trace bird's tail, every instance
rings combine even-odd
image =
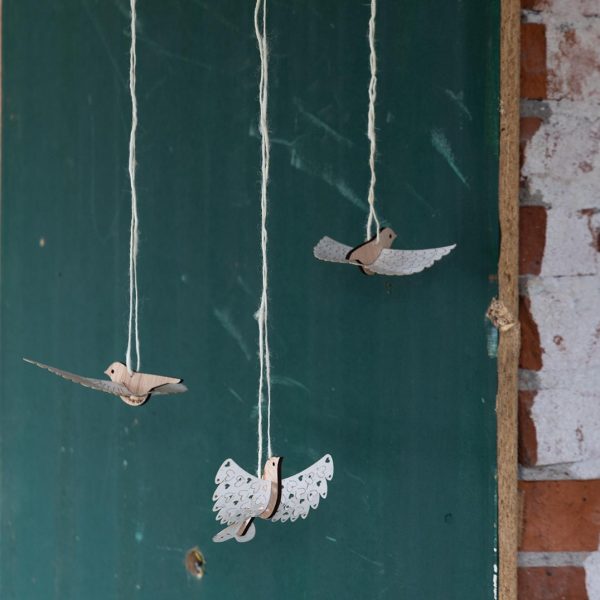
[[[243,535],[237,535],[243,523],[239,522],[231,525],[226,528],[213,537],[213,541],[218,543],[227,541],[228,540],[234,538],[241,543],[247,542],[252,540],[257,532],[253,521],[248,527]]]

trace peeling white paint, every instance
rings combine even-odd
[[[600,458],[593,459],[533,467],[520,467],[519,472],[519,479],[526,481],[552,481],[569,479],[578,480],[600,479]]]
[[[532,411],[537,430],[538,456],[538,464],[548,464],[570,462],[592,458],[600,456],[600,438],[597,433],[600,429],[600,394],[588,395],[567,390],[544,390],[536,396]]]
[[[600,600],[600,552],[594,552],[589,555],[584,562],[586,585],[588,596],[588,600]]]
[[[547,212],[546,249],[543,260],[542,275],[557,277],[571,275],[594,275],[598,273],[598,264],[600,255],[596,247],[598,235],[596,220],[597,214],[590,215],[589,211],[594,209],[574,211],[570,208],[552,207]]]
[[[583,567],[586,559],[590,556],[590,552],[535,552],[527,551],[518,553],[518,566],[527,568],[536,567]]]
[[[532,317],[539,329],[543,368],[538,372],[529,372],[526,388],[538,390],[532,409],[538,444],[538,465],[600,460],[600,276],[598,242],[600,231],[600,106],[594,102],[562,101],[549,103],[552,112],[528,144],[522,173],[527,179],[530,197],[537,197],[547,208],[547,229],[541,276],[529,276],[522,281],[522,290],[530,297]]]
[[[522,169],[522,175],[527,178],[530,194],[542,196],[544,204],[549,205],[554,209],[559,208],[574,211],[600,207],[600,107],[598,102],[591,103],[568,101],[550,101],[546,103],[551,113],[535,134],[525,149],[525,162]]]

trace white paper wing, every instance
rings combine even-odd
[[[323,261],[342,263],[348,263],[346,257],[352,249],[352,247],[342,244],[327,236],[322,238],[314,248],[313,253],[316,258]]]
[[[455,248],[456,244],[449,246],[431,249],[413,250],[404,250],[384,249],[377,260],[372,264],[368,266],[368,269],[381,275],[408,275],[420,272],[429,267],[435,262],[451,252]]]
[[[248,473],[231,459],[226,459],[216,474],[215,482],[217,487],[213,496],[214,505],[213,511],[217,512],[216,520],[224,524],[239,523],[250,517],[255,517],[265,510],[269,502],[271,490],[271,482],[260,479]]]
[[[316,509],[321,498],[327,498],[327,481],[332,479],[334,470],[332,456],[327,454],[309,468],[293,476],[284,479],[282,483],[282,490],[280,506],[271,520],[284,522],[289,520],[293,522],[299,518],[306,518],[310,508]]]
[[[122,384],[117,383],[109,380],[102,380],[84,377],[65,371],[29,359],[23,358],[24,361],[49,371],[63,378],[89,388],[119,396],[131,396],[130,390]]]
[[[182,383],[168,383],[157,387],[150,390],[153,395],[167,395],[181,393],[188,391],[188,388]]]
[[[251,541],[256,536],[256,529],[254,523],[251,523],[245,535],[241,537],[236,534],[242,523],[234,523],[218,533],[212,538],[214,542],[219,543],[224,542],[230,539],[236,539],[237,542],[243,543]]]

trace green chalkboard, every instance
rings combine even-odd
[[[156,397],[139,409],[22,363],[23,355],[92,377],[123,356],[126,342],[129,205],[127,151],[130,117],[128,89],[129,3],[124,0],[3,0],[2,5],[2,120],[0,389],[0,596],[3,600],[210,599],[493,599],[496,553],[495,413],[496,361],[483,314],[496,289],[498,246],[497,182],[499,82],[499,1],[381,0],[379,4],[378,212],[399,233],[394,247],[419,248],[458,243],[458,249],[428,271],[406,278],[367,277],[352,268],[315,261],[311,248],[325,234],[350,244],[363,237],[368,179],[366,123],[369,4],[358,0],[272,0],[269,4],[272,158],[269,233],[274,450],[285,457],[284,473],[292,474],[330,451],[337,467],[328,497],[307,520],[289,524],[257,523],[257,538],[249,544],[211,543],[217,530],[211,503],[216,470],[227,456],[253,471],[256,459],[257,326],[253,317],[260,293],[259,217],[258,58],[253,29],[253,2],[237,0],[142,0],[138,2],[139,184],[142,366],[148,371],[183,376],[190,392],[176,397]],[[184,553],[196,544],[207,558],[206,576],[198,582],[184,570]]]

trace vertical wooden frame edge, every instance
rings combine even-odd
[[[500,146],[499,169],[499,215],[501,239],[498,274],[500,299],[515,318],[518,314],[519,158],[520,41],[520,0],[501,0],[500,85]],[[517,600],[518,501],[517,481],[518,477],[517,448],[518,440],[517,404],[518,388],[518,362],[520,347],[520,330],[518,326],[500,334],[498,354],[497,433],[498,523],[499,582],[498,595],[499,600]]]

